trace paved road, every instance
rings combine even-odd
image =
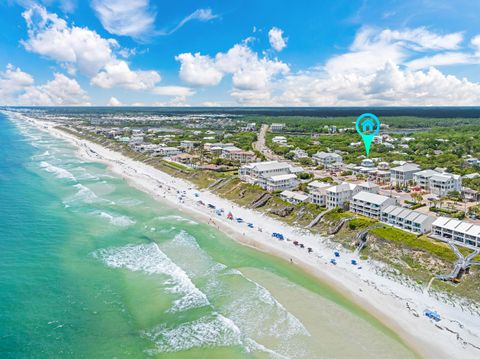
[[[253,148],[258,151],[262,153],[266,158],[267,160],[271,160],[284,161],[286,160],[282,157],[277,155],[267,147],[266,142],[266,134],[268,130],[269,126],[266,124],[262,124],[257,136],[257,141],[253,143]]]

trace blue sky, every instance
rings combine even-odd
[[[208,106],[213,105],[250,106],[447,105],[478,105],[480,98],[480,28],[476,17],[480,9],[480,3],[473,1],[369,1],[365,0],[323,1],[185,1],[177,2],[138,0],[94,0],[90,1],[68,0],[58,1],[0,0],[0,104],[21,105],[107,105]]]

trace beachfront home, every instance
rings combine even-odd
[[[423,234],[431,231],[432,224],[435,220],[435,218],[420,212],[404,208],[399,206],[393,205],[389,205],[381,211],[381,221],[392,226],[399,228],[403,230],[409,231],[414,233]]]
[[[160,146],[156,148],[153,154],[157,156],[166,157],[171,157],[179,154],[183,152],[182,151],[175,147],[160,147]]]
[[[432,223],[432,232],[430,236],[435,239],[446,241],[452,241],[453,243],[472,248],[480,248],[480,225],[478,225],[455,219],[446,217],[439,217]]]
[[[273,161],[267,161],[261,162],[247,164],[240,167],[239,172],[241,179],[250,183],[249,179],[253,178],[254,179],[262,177],[268,177],[276,175],[286,174],[290,174],[291,165],[287,163],[283,162]]]
[[[285,174],[281,175],[277,175],[269,177],[263,179],[263,178],[259,180],[258,184],[268,191],[272,192],[277,191],[282,191],[291,189],[295,189],[298,186],[299,182],[295,174]]]
[[[331,187],[333,187],[333,185],[325,182],[315,181],[311,181],[307,186],[309,193],[310,202],[319,206],[325,207],[326,205],[327,198],[327,194],[326,190]]]
[[[386,207],[390,205],[394,205],[397,201],[393,198],[373,193],[361,191],[353,196],[349,208],[351,212],[355,213],[372,218],[379,219],[381,218],[381,210]]]
[[[417,165],[412,163],[406,163],[395,168],[390,169],[391,184],[396,185],[405,186],[412,182],[414,173],[419,172],[421,168]]]
[[[334,164],[341,164],[342,162],[342,156],[336,153],[330,152],[332,153],[323,152],[319,151],[312,156],[312,159],[318,163],[328,168],[329,167]]]
[[[330,187],[331,188],[326,189],[326,202],[327,208],[344,207],[356,193],[358,193],[357,185],[345,182],[342,184]]]
[[[303,172],[302,167],[294,167],[287,163],[274,161],[267,161],[265,162],[250,163],[240,167],[239,171],[240,179],[246,182],[258,185],[270,191],[293,189],[298,186],[297,173]]]
[[[280,197],[285,201],[293,204],[297,204],[306,202],[309,200],[309,196],[302,192],[297,192],[286,190],[280,193]]]
[[[272,123],[270,127],[271,132],[280,132],[284,130],[285,126],[285,124],[283,123]]]

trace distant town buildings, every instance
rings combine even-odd
[[[285,126],[285,124],[283,123],[272,123],[270,127],[271,132],[280,132],[284,130]]]

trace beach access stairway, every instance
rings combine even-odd
[[[468,270],[471,265],[480,265],[480,261],[472,261],[474,257],[480,253],[480,249],[476,249],[471,253],[465,257],[452,242],[447,242],[457,257],[459,259],[455,262],[453,270],[449,274],[445,275],[437,275],[436,278],[443,281],[455,281],[459,279],[464,272]]]
[[[261,207],[266,204],[268,200],[272,197],[269,193],[266,192],[262,194],[253,201],[251,202],[250,207],[253,209],[260,207]]]
[[[207,189],[211,189],[216,186],[220,184],[221,182],[225,181],[225,178],[219,178],[208,186]]]
[[[317,225],[326,214],[329,213],[335,209],[336,208],[331,208],[319,214],[308,224],[306,228],[309,229]]]
[[[358,255],[367,243],[368,234],[372,229],[380,227],[384,227],[383,226],[382,224],[376,224],[374,225],[369,227],[363,230],[357,234],[355,238],[355,242],[359,243],[354,253],[356,255]]]
[[[330,235],[333,235],[339,232],[345,223],[354,218],[352,215],[351,217],[347,217],[343,218],[332,228],[328,231],[329,236]]]

